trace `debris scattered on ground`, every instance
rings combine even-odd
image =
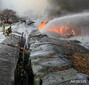
[[[56,56],[56,54],[52,54],[48,56],[45,57],[48,58],[52,58]]]
[[[74,64],[74,66],[77,70],[81,72],[89,75],[89,53],[84,54],[78,53],[76,53],[71,56],[71,57]]]

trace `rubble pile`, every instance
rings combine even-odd
[[[28,71],[31,71],[34,77],[34,80],[31,75],[29,79],[29,80],[32,79],[33,83],[35,83],[35,85],[88,85],[89,83],[87,79],[87,76],[84,75],[87,74],[89,75],[89,71],[88,66],[89,68],[89,61],[88,63],[89,57],[89,50],[86,49],[80,45],[78,44],[81,42],[76,41],[57,39],[55,39],[39,32],[38,30],[33,30],[30,34],[28,40],[30,48],[29,50],[29,54],[30,54],[29,58],[31,62],[29,65],[31,65],[32,69]],[[14,78],[14,70],[16,67],[17,61],[18,59],[20,46],[18,45],[21,43],[18,43],[20,39],[20,37],[16,35],[12,34],[8,35],[10,36],[6,36],[6,40],[3,41],[5,42],[0,43],[0,74],[0,85],[5,85],[6,83],[9,85],[13,85]],[[75,83],[71,81],[73,80],[80,80],[80,82],[81,83]],[[81,82],[81,81],[85,80],[83,81],[85,82]],[[86,82],[88,83],[85,83]],[[41,83],[43,84],[40,84]]]
[[[18,56],[18,50],[19,52],[17,45],[18,42],[20,38],[19,36],[11,35],[8,37],[7,36],[7,40],[6,38],[1,44],[0,42],[0,85],[13,85],[14,79],[14,71],[17,61],[17,57],[15,56]]]
[[[74,67],[80,66],[78,65],[81,63],[77,63],[78,61],[79,60],[75,61],[77,59],[74,59],[76,55],[72,56],[72,55],[76,53],[80,53],[82,56],[82,53],[87,52],[89,51],[87,50],[78,44],[79,43],[75,41],[63,40],[56,40],[48,37],[47,35],[43,34],[42,34],[38,31],[32,31],[29,37],[30,46],[31,54],[30,54],[33,72],[34,74],[34,80],[36,83],[39,83],[41,79],[42,81],[42,85],[88,85],[84,83],[80,84],[82,83],[71,83],[71,80],[83,80],[87,81],[86,77],[85,79],[84,77],[79,70],[76,70],[78,69]],[[74,60],[75,62],[72,61]],[[38,85],[40,84],[36,84]]]

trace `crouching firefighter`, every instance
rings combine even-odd
[[[10,36],[8,35],[12,32],[11,25],[6,31],[7,36]]]

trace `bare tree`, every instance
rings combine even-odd
[[[5,10],[0,12],[0,18],[1,20],[5,20],[7,24],[8,22],[9,24],[9,19],[13,19],[14,21],[15,22],[18,18],[15,11],[14,11],[10,9],[5,9]]]

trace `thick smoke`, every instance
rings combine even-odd
[[[13,0],[0,0],[0,10],[3,10],[8,8],[9,9],[13,9],[14,10],[15,9],[14,5],[15,6],[13,2]]]
[[[46,10],[46,15],[49,16],[57,16],[70,13],[76,13],[80,12],[87,11],[89,10],[89,0],[48,0],[49,5]]]

